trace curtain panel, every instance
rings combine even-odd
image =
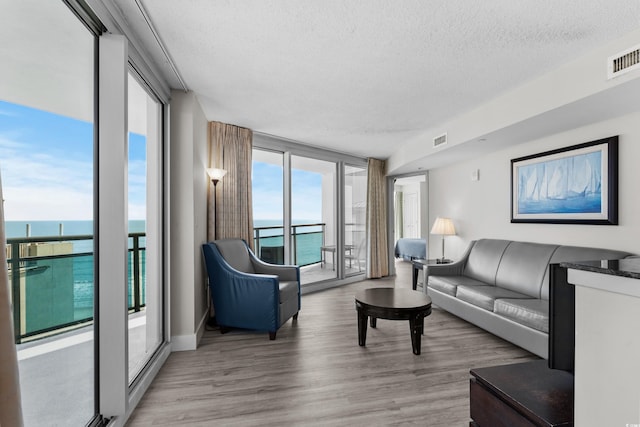
[[[253,134],[252,130],[218,122],[210,122],[208,131],[209,143],[209,167],[226,169],[227,173],[218,183],[215,187],[210,182],[208,209],[208,240],[220,239],[229,238],[243,238],[253,250],[253,228],[251,182],[252,158],[252,142]],[[217,194],[213,194],[214,188]]]
[[[15,342],[11,301],[8,275],[5,228],[1,178],[0,179],[0,241],[4,243],[0,254],[0,426],[15,426],[19,427],[23,425],[17,356]]]
[[[388,255],[387,222],[387,204],[385,174],[386,162],[381,160],[369,158],[368,161],[368,178],[366,219],[367,235],[367,278],[377,278],[389,276]]]

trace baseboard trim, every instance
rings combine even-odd
[[[206,325],[208,318],[208,310],[202,317],[194,334],[182,335],[175,335],[171,336],[171,352],[196,350],[200,341],[203,337]]]
[[[342,286],[351,283],[359,282],[366,279],[365,278],[364,274],[354,276],[341,280],[334,280],[330,281],[313,283],[304,285],[301,286],[301,294],[303,295],[332,288]]]

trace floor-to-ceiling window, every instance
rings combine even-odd
[[[365,273],[366,254],[365,250],[366,236],[364,222],[366,203],[366,160],[323,150],[314,149],[289,141],[254,132],[252,187],[255,249],[261,258],[268,262],[291,263],[301,266],[301,281],[303,286],[323,282],[329,282]]]
[[[25,426],[88,424],[97,415],[95,373],[93,224],[94,214],[94,79],[95,37],[62,2],[20,1],[4,1],[0,15],[0,118],[0,170],[3,180],[9,274],[11,285]]]
[[[337,239],[338,233],[336,194],[337,185],[336,181],[337,163],[303,156],[291,155],[291,213],[292,231],[291,235],[292,261],[295,265],[306,266],[319,266],[320,268],[301,269],[301,282],[304,284],[337,277],[337,260],[340,256]]]
[[[366,205],[367,183],[367,167],[344,165],[344,204],[345,270],[346,275],[354,275],[366,271]]]
[[[100,423],[103,415],[120,417],[120,424],[135,405],[169,351],[164,335],[164,220],[164,123],[169,88],[158,89],[158,80],[146,81],[140,56],[121,35],[108,34],[120,55],[103,54],[103,25],[83,1],[47,2],[28,0],[2,3],[0,18],[0,68],[0,170],[3,180],[8,259],[25,426],[80,426]],[[120,278],[112,275],[103,259],[117,253],[128,260]],[[107,228],[97,229],[112,217],[127,217],[129,226],[116,233]],[[103,289],[118,286],[126,296],[122,305],[101,297]],[[103,153],[117,148],[119,137],[129,150],[114,162],[104,161]],[[128,312],[126,325],[101,320],[106,314]],[[110,122],[103,117],[124,117],[129,112],[128,119]],[[128,378],[116,388],[110,378]],[[121,79],[128,63],[132,72]],[[114,138],[103,137],[107,127]],[[108,204],[113,200],[121,201],[120,206]],[[110,85],[120,77],[122,84]],[[119,180],[125,185],[111,184]]]
[[[261,150],[253,150],[252,163],[252,187],[254,228],[254,248],[258,256],[266,262],[281,264],[285,264],[284,245],[285,232],[284,223],[284,153]]]
[[[129,72],[128,87],[128,234],[128,272],[127,291],[128,327],[128,361],[129,381],[131,384],[163,341],[162,312],[163,303],[161,258],[162,254],[162,172],[161,105]]]

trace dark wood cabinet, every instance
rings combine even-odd
[[[549,369],[545,360],[517,364],[475,369],[471,369],[470,390],[470,426],[486,427],[573,426],[574,395],[573,376],[570,372]]]

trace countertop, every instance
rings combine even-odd
[[[615,260],[586,261],[574,262],[567,262],[559,263],[561,267],[598,273],[629,278],[640,279],[640,257],[630,258]]]

